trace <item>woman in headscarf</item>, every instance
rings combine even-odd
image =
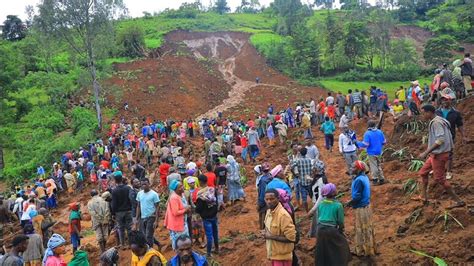
[[[322,194],[324,198],[318,206],[318,221],[317,240],[315,252],[315,265],[347,265],[351,257],[348,243],[343,233],[344,227],[344,212],[342,204],[334,198],[337,193],[336,186],[331,183],[323,185]]]
[[[65,252],[64,246],[66,243],[66,241],[61,235],[57,234],[53,234],[49,240],[47,246],[44,257],[43,258],[43,266],[66,266],[66,263],[62,257],[62,256]]]
[[[172,248],[176,250],[175,242],[180,235],[189,235],[188,227],[186,221],[186,215],[190,212],[191,208],[188,204],[186,200],[183,196],[184,190],[183,186],[178,180],[173,180],[169,186],[169,188],[172,192],[168,200],[164,223],[165,227],[170,231],[170,237],[172,244]]]
[[[236,161],[232,155],[228,155],[227,158],[227,163],[228,161],[227,168],[228,172],[227,181],[228,193],[228,197],[232,205],[235,200],[245,199],[245,194],[241,185],[240,168],[239,164]]]
[[[362,161],[355,161],[353,164],[353,172],[355,175],[352,182],[351,188],[352,200],[347,205],[353,207],[355,214],[355,248],[354,253],[358,256],[374,256],[376,252],[375,248],[374,231],[372,220],[372,213],[370,207],[370,181],[366,174],[368,171],[368,166]]]

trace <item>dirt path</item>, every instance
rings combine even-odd
[[[244,45],[248,44],[247,40],[238,39],[232,38],[230,35],[226,34],[222,36],[211,36],[199,39],[185,40],[182,42],[189,48],[190,48],[196,58],[201,59],[209,58],[209,56],[205,56],[200,52],[210,50],[210,58],[215,59],[218,61],[218,69],[225,81],[233,88],[229,91],[228,96],[221,104],[198,116],[197,120],[205,117],[215,117],[218,112],[223,112],[240,104],[244,99],[245,93],[254,88],[261,86],[279,88],[283,88],[283,86],[273,84],[263,83],[258,84],[254,81],[250,81],[240,78],[235,74],[236,64],[236,59],[241,55]],[[229,55],[218,52],[225,47],[219,47],[221,46],[227,46],[226,49],[236,50],[235,52]]]

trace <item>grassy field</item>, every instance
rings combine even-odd
[[[328,90],[338,92],[340,91],[346,94],[349,89],[355,90],[354,89],[364,90],[368,91],[368,90],[372,85],[387,91],[389,97],[393,99],[395,95],[396,90],[401,86],[407,87],[410,85],[410,81],[399,81],[389,82],[367,81],[347,82],[328,79],[320,81],[321,85]],[[427,78],[420,78],[419,80],[421,87],[425,83],[429,85],[431,82],[431,80]]]
[[[130,24],[137,25],[143,29],[145,34],[145,41],[147,48],[155,48],[160,47],[163,41],[163,36],[170,31],[177,30],[203,31],[207,32],[220,31],[234,31],[254,33],[260,33],[262,32],[271,33],[272,25],[277,21],[273,18],[271,18],[264,14],[227,14],[221,15],[214,13],[201,13],[195,18],[169,18],[163,15],[146,18],[137,18],[120,21],[117,26],[119,29]]]

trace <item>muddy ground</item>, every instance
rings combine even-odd
[[[266,65],[265,61],[249,43],[247,34],[226,32],[212,33],[193,33],[179,31],[168,34],[167,42],[160,52],[163,56],[157,59],[148,59],[115,65],[116,74],[106,81],[108,106],[119,110],[115,120],[125,117],[127,121],[140,120],[144,117],[184,119],[213,115],[218,111],[238,119],[247,119],[265,111],[269,103],[273,103],[278,110],[296,102],[308,102],[311,97],[318,98],[326,93],[322,89],[302,86]],[[449,211],[464,227],[449,219],[446,227],[440,215],[445,215],[445,208],[451,203],[440,187],[430,186],[430,198],[434,199],[431,205],[423,207],[420,201],[411,199],[419,193],[415,190],[412,195],[404,191],[404,183],[409,179],[419,180],[415,172],[408,171],[410,157],[401,161],[390,153],[407,146],[407,156],[417,154],[423,150],[423,132],[402,134],[393,130],[395,123],[392,118],[387,118],[383,128],[389,142],[388,146],[391,150],[384,155],[385,160],[383,168],[389,184],[372,188],[372,205],[378,254],[372,261],[379,265],[431,264],[429,260],[410,253],[411,248],[445,259],[448,263],[464,265],[474,264],[474,217],[467,207]],[[260,265],[266,263],[265,241],[259,237],[257,222],[255,178],[251,165],[245,165],[249,180],[245,190],[247,197],[246,202],[240,202],[220,213],[219,234],[223,241],[220,255],[213,259],[221,265]],[[459,195],[472,207],[474,200],[472,183],[474,174],[473,165],[474,160],[473,115],[474,98],[469,98],[458,105],[465,118],[465,129],[471,140],[463,145],[458,137],[455,150],[454,177],[451,183]],[[350,181],[345,172],[343,158],[337,153],[324,150],[324,136],[314,128],[317,145],[326,164],[329,181],[337,184],[339,192],[345,192],[340,201],[348,201]],[[312,265],[315,240],[304,237],[309,229],[309,220],[303,212],[297,212],[296,216],[303,235],[297,247],[297,253],[304,265]],[[269,149],[265,139],[263,150],[258,162],[268,161],[272,165],[287,164],[286,153],[288,147],[283,143]],[[86,234],[83,240],[93,265],[97,265],[98,253],[93,233],[90,229],[90,222],[85,221]],[[173,255],[166,230],[161,227],[155,234],[164,245],[162,252],[169,258]],[[354,235],[354,215],[352,209],[346,209],[346,234],[351,245]],[[57,232],[66,233],[66,209],[54,211],[54,216],[62,222],[54,228]],[[62,206],[75,199],[80,199],[84,207],[89,197],[86,191],[79,194],[63,196],[60,200]],[[359,119],[353,125],[359,137],[363,135],[367,122]],[[127,265],[131,254],[129,250],[121,252],[121,265]],[[202,151],[202,140],[195,139],[190,142],[196,151]],[[302,138],[295,128],[288,132],[292,139]],[[367,264],[366,260],[354,257],[352,265]],[[126,111],[122,108],[124,101],[129,104],[130,110]],[[255,77],[260,77],[261,83],[255,84]]]

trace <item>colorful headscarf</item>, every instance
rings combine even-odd
[[[46,262],[48,257],[53,256],[54,256],[54,254],[53,250],[58,247],[63,245],[67,242],[66,241],[61,235],[57,234],[53,234],[49,240],[48,239],[47,248],[45,251],[45,254],[43,258],[43,264],[44,266]]]
[[[325,184],[322,189],[322,196],[327,197],[334,196],[336,193],[336,186],[332,183],[327,183],[329,184]]]
[[[173,191],[175,191],[178,187],[180,184],[180,182],[176,180],[172,180],[172,181],[169,185],[169,189]]]
[[[283,172],[283,168],[282,165],[278,165],[274,167],[270,172],[273,177],[277,176],[282,170]]]

